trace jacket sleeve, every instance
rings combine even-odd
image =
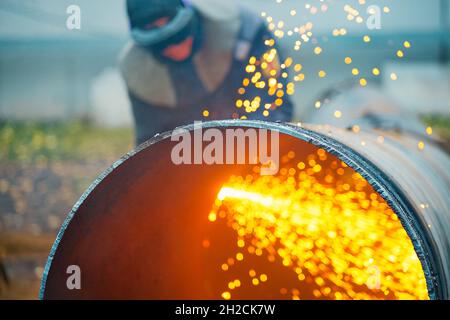
[[[128,92],[135,124],[135,136],[136,144],[138,145],[153,137],[155,134],[164,132],[171,129],[170,125],[172,122],[170,118],[170,113],[164,112],[164,108],[152,105],[140,99],[130,92]]]

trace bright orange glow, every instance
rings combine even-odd
[[[368,184],[364,178],[352,169],[320,148],[316,153],[299,160],[292,151],[282,157],[283,164],[277,176],[261,176],[257,174],[242,176],[233,176],[222,186],[209,216],[218,216],[217,221],[209,219],[212,226],[229,229],[235,238],[235,253],[230,256],[236,258],[233,265],[222,266],[227,280],[217,294],[229,289],[234,298],[251,298],[255,292],[270,291],[266,297],[292,299],[428,299],[426,283],[421,264],[415,252],[411,241],[396,215],[384,200]],[[237,278],[240,284],[239,289],[234,283]],[[227,293],[223,298],[231,298]]]

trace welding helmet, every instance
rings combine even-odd
[[[136,44],[149,50],[158,58],[167,62],[175,62],[170,59],[165,57],[162,53],[166,48],[184,41],[189,37],[193,36],[193,43],[191,55],[187,58],[191,58],[200,46],[201,38],[201,26],[199,17],[197,12],[191,5],[188,0],[127,0],[127,11],[129,18],[132,38]],[[148,28],[149,24],[163,17],[167,17],[169,19],[168,23],[160,27]]]

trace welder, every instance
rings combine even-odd
[[[273,104],[273,99],[267,91],[251,87],[246,88],[245,96],[249,99],[258,95],[262,107],[251,113],[236,107],[236,100],[241,97],[238,92],[246,75],[246,66],[252,57],[258,59],[270,49],[276,48],[277,56],[268,69],[271,73],[263,72],[263,79],[276,78],[281,85],[286,85],[286,79],[280,76],[280,62],[282,58],[279,48],[266,46],[267,41],[274,38],[262,19],[256,14],[230,1],[206,0],[127,0],[127,12],[129,17],[132,41],[124,48],[120,58],[120,68],[127,86],[136,128],[136,140],[138,144],[147,140],[157,133],[171,130],[180,125],[191,123],[196,120],[205,120],[239,118],[290,121],[292,116],[292,104],[288,96],[283,97],[283,103],[280,107]],[[269,116],[263,114],[264,109],[270,104],[271,112]]]

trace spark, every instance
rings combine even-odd
[[[315,153],[300,157],[292,151],[281,157],[283,164],[277,176],[261,176],[256,172],[249,176],[232,176],[221,188],[210,212],[214,213],[221,212],[219,220],[212,222],[212,226],[221,222],[235,232],[237,238],[236,259],[229,259],[220,267],[228,278],[224,284],[227,290],[233,290],[235,297],[239,297],[241,291],[258,290],[272,286],[280,298],[303,299],[428,299],[426,283],[421,264],[410,239],[396,215],[382,197],[372,189],[365,179],[344,163],[322,149],[318,149]],[[257,272],[255,267],[264,268],[262,263],[254,264],[256,258],[265,260],[269,264],[276,264],[286,272],[295,275],[296,282],[280,282],[278,275],[267,272]],[[249,282],[241,284],[242,270],[248,270]],[[218,291],[222,299],[231,299],[230,291]],[[243,252],[248,252],[249,259],[245,258]],[[286,284],[292,287],[286,290]]]

